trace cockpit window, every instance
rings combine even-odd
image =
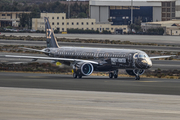
[[[142,58],[147,58],[149,57],[145,54],[141,54],[137,57]]]
[[[134,58],[145,58],[143,59],[149,58],[147,54],[143,53],[139,53],[138,55],[137,52],[134,56]]]
[[[143,58],[145,56],[143,55],[139,55],[139,58]]]

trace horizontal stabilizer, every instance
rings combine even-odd
[[[46,53],[50,53],[48,52],[43,49],[41,50],[29,48],[23,47],[18,47],[20,48],[33,51],[41,52]]]

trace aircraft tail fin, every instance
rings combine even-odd
[[[59,46],[55,37],[53,29],[52,29],[48,18],[46,17],[44,17],[45,25],[46,38],[47,38],[46,42],[47,44],[47,48],[59,48]]]

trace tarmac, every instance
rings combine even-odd
[[[104,48],[109,48],[126,49],[132,49],[145,50],[162,51],[174,51],[179,52],[180,47],[170,46],[156,46],[140,45],[135,45],[119,44],[109,44],[93,43],[85,43],[69,42],[58,42],[59,46],[63,46],[80,47],[87,47]],[[0,39],[0,45],[17,45],[34,46],[41,46],[45,48],[46,46],[46,41],[33,41],[25,40],[27,41],[21,40],[8,40]],[[179,45],[177,44],[176,44],[174,45]]]
[[[0,120],[25,120],[29,119],[30,120],[179,120],[180,112],[180,96],[168,95],[139,94],[135,93],[116,93],[104,92],[82,91],[60,90],[40,89],[18,88],[8,88],[0,87]]]
[[[134,80],[134,77],[120,77],[116,79],[111,79],[110,80],[108,76],[85,76],[84,75],[82,79],[75,79],[70,75],[50,74],[25,73],[18,73],[4,72],[0,72],[0,77],[1,75],[0,82],[0,87],[7,87],[28,88],[46,89],[67,90],[71,90],[90,91],[117,92],[134,93],[155,94],[176,95],[180,95],[180,80],[178,79],[163,79],[143,78],[141,76],[141,80],[137,81],[138,80]]]
[[[166,44],[170,45],[168,44],[180,45],[180,40],[179,36],[170,36],[154,35],[120,35],[104,34],[56,34],[54,35],[58,38],[63,38],[74,39],[78,38],[76,39],[91,39],[104,40],[108,39],[106,40],[114,40],[129,41],[133,42],[148,43],[161,43]],[[32,37],[45,37],[45,33],[3,33],[2,31],[1,35],[11,36],[9,35],[18,36],[28,36],[28,35]]]
[[[0,72],[0,119],[5,120],[22,120],[26,119],[35,120],[77,120],[179,120],[180,112],[180,79],[164,79],[142,78],[138,81],[134,80],[134,77],[120,77],[117,79],[110,79],[105,76],[85,76],[81,79],[73,79],[71,75],[49,74],[27,73]],[[136,42],[149,43],[159,43],[175,45],[180,45],[179,36],[147,36],[125,35],[103,35],[69,34],[65,35],[61,34],[57,34],[56,37],[60,37],[86,39],[104,39]],[[165,69],[179,69],[179,61],[153,61],[153,65]],[[44,37],[46,34],[28,33],[5,33],[6,35],[27,36],[29,35],[33,37]],[[29,62],[29,60],[18,59],[18,60],[4,58],[0,58],[0,62],[4,62],[8,63],[15,62]],[[33,43],[28,42],[30,41],[16,43],[12,41],[8,43],[1,43],[1,45],[6,44],[25,44],[36,45]],[[164,50],[167,48],[152,46],[146,48]],[[171,51],[178,51],[178,48],[174,47],[166,47]],[[132,46],[124,45],[124,47],[134,48]],[[10,54],[20,54],[18,53],[7,53]],[[27,54],[30,55],[39,55],[39,54]],[[1,55],[8,54],[6,53],[1,53]],[[143,50],[146,46],[142,46]],[[90,44],[90,47],[95,45]],[[36,44],[40,46],[40,43]],[[68,42],[63,44],[69,44]],[[84,46],[87,44],[81,44]],[[26,53],[21,55],[27,55]],[[97,45],[102,47],[102,45]]]
[[[109,79],[106,77],[101,76],[97,77],[94,76],[84,77],[81,79],[73,79],[72,76],[67,75],[63,75],[23,73],[18,73],[0,72],[0,115],[0,119],[5,120],[22,120],[26,119],[37,120],[61,120],[59,119],[68,120],[179,120],[180,112],[180,80],[166,79],[153,79],[143,78],[139,81],[134,80],[134,78],[127,78],[121,77],[117,79]]]

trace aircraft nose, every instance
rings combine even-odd
[[[151,68],[152,66],[152,62],[151,65],[149,62],[148,64],[148,68]]]
[[[152,67],[152,63],[151,60],[148,60],[148,66],[146,67],[151,68]]]
[[[144,59],[142,60],[141,61],[141,67],[145,68],[143,69],[148,69],[152,67],[152,63],[150,59]]]

